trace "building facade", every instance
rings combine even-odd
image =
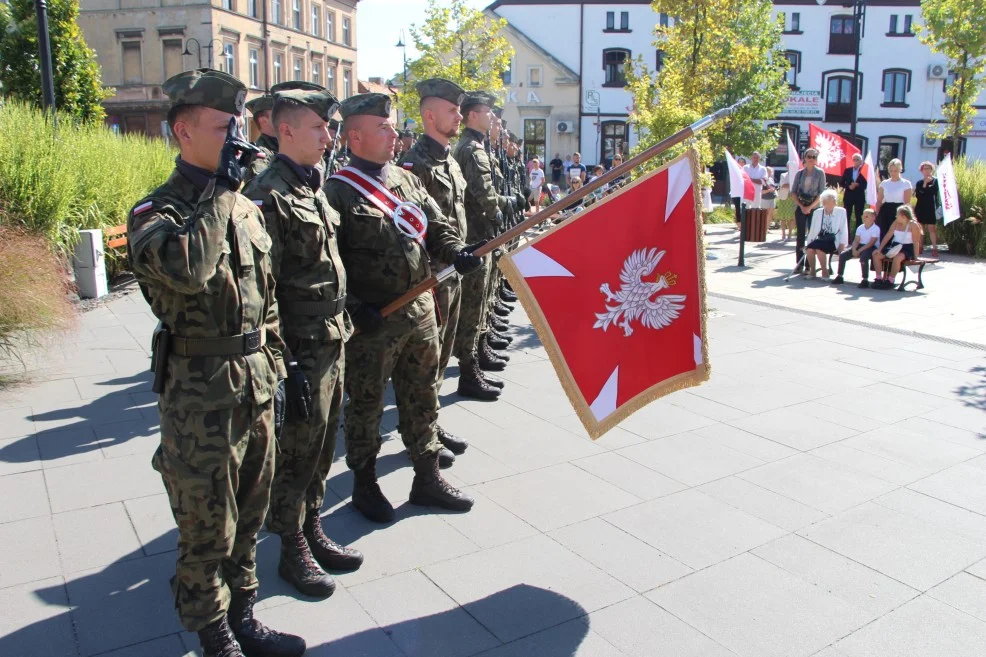
[[[510,91],[516,92],[518,121],[534,119],[539,106],[542,113],[547,103],[531,103],[530,88],[530,71],[541,66],[543,87],[551,75],[562,74],[553,85],[552,96],[570,102],[570,91],[576,91],[575,106],[563,111],[560,101],[557,109],[553,100],[545,117],[545,152],[551,155],[568,151],[562,144],[573,143],[587,164],[608,163],[616,153],[626,154],[637,140],[628,124],[633,102],[632,96],[625,88],[625,72],[629,62],[640,57],[652,71],[660,64],[660,54],[654,43],[654,26],[669,19],[652,11],[649,0],[563,2],[544,0],[496,0],[486,10],[509,21],[507,37],[518,51],[508,87],[508,109],[511,101]],[[575,132],[563,139],[570,128],[569,115],[576,119]],[[563,134],[558,131],[559,121],[567,129]]]
[[[95,50],[104,82],[115,94],[104,102],[109,126],[121,132],[162,136],[167,134],[166,114],[170,103],[160,87],[166,79],[183,71],[203,67],[217,68],[232,74],[248,86],[248,99],[262,94],[274,83],[293,79],[307,80],[326,86],[342,99],[357,93],[356,49],[356,0],[214,0],[210,3],[191,0],[82,0],[79,22],[89,46]]]
[[[946,87],[951,81],[947,59],[933,53],[915,37],[911,28],[922,23],[920,0],[865,0],[858,38],[859,48],[856,106],[856,142],[863,152],[870,151],[882,170],[892,158],[902,159],[906,176],[917,177],[921,161],[939,161],[946,151],[955,153],[955,145],[933,138],[927,133],[934,122],[942,120],[942,105],[947,102]],[[784,21],[783,46],[789,62],[788,79],[791,91],[785,111],[772,123],[778,123],[802,148],[807,146],[809,122],[849,138],[851,132],[853,79],[855,72],[857,35],[852,3],[832,0],[774,0],[774,13]],[[977,158],[986,158],[986,123],[979,125],[958,146],[958,151]],[[777,151],[769,157],[773,164],[785,166],[787,157],[784,135]],[[977,101],[981,112],[986,109],[986,93]]]

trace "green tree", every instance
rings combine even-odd
[[[79,0],[48,0],[48,15],[56,109],[86,123],[101,120],[104,114],[101,102],[109,93],[102,85],[95,52],[87,46],[77,20],[79,12]],[[36,16],[33,0],[9,0],[9,4],[0,3],[0,83],[4,96],[23,100],[40,106],[42,99]]]
[[[943,107],[943,113],[948,125],[946,131],[938,131],[937,137],[953,137],[953,144],[959,144],[958,139],[968,132],[977,111],[974,104],[986,84],[983,74],[986,69],[986,30],[982,23],[986,10],[986,0],[924,0],[921,5],[924,24],[914,26],[913,31],[932,51],[947,56],[954,80],[947,90],[947,100]]]
[[[408,83],[399,91],[398,100],[402,115],[419,122],[419,99],[414,89],[415,81],[436,77],[443,77],[455,82],[468,91],[481,89],[495,92],[503,87],[502,75],[508,70],[514,51],[502,33],[507,21],[503,19],[494,19],[481,11],[467,7],[464,0],[439,1],[430,0],[423,25],[412,25],[410,32],[420,56],[408,63]]]
[[[653,72],[640,57],[627,69],[628,89],[635,96],[631,122],[638,134],[638,150],[642,150],[718,109],[733,104],[749,94],[753,98],[735,113],[731,119],[708,128],[695,140],[704,164],[722,157],[724,148],[740,153],[776,148],[779,135],[777,129],[764,129],[763,120],[777,116],[782,110],[788,90],[785,78],[787,63],[781,48],[781,26],[771,15],[772,3],[767,0],[652,0],[653,11],[676,17],[668,27],[655,26],[655,46],[664,52],[664,64],[659,72]],[[665,160],[681,152],[682,147],[667,154]]]

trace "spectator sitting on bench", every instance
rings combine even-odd
[[[843,276],[847,262],[853,258],[858,257],[860,261],[862,279],[857,288],[869,288],[868,278],[869,274],[871,257],[881,237],[879,226],[875,224],[876,214],[873,209],[867,208],[862,213],[862,224],[857,227],[851,248],[845,250],[839,255],[838,275],[832,282],[833,286],[844,283]]]
[[[822,277],[828,279],[830,275],[827,256],[835,253],[845,248],[848,243],[848,234],[847,215],[845,209],[837,206],[838,195],[834,190],[826,189],[820,195],[821,207],[815,209],[811,217],[811,222],[807,237],[806,258],[808,265],[808,277],[812,278],[816,277],[815,268],[815,261],[817,256],[822,272]]]
[[[923,237],[921,225],[916,220],[912,207],[907,204],[897,207],[895,220],[882,240],[880,248],[872,254],[876,274],[875,289],[890,289],[904,262],[916,258],[915,244],[921,244]],[[888,277],[884,271],[884,262],[886,258],[892,258],[891,270]],[[903,285],[898,290],[903,292]]]

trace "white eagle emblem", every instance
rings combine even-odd
[[[845,155],[842,149],[839,140],[824,134],[817,134],[813,146],[818,152],[817,166],[823,169],[827,169],[837,165],[845,160]]]
[[[643,326],[658,329],[668,326],[679,317],[679,313],[684,307],[685,295],[655,295],[660,291],[668,289],[677,282],[677,276],[669,272],[659,276],[653,281],[642,280],[653,272],[666,252],[653,248],[636,250],[625,261],[620,277],[621,283],[620,289],[614,294],[607,282],[601,285],[600,290],[606,297],[606,304],[616,302],[614,306],[606,305],[606,313],[596,313],[597,320],[593,327],[606,330],[611,324],[623,329],[625,337],[634,333],[630,323],[638,319]]]

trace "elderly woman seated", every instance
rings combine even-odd
[[[822,272],[822,277],[828,279],[831,274],[828,264],[827,256],[841,251],[848,243],[848,228],[847,215],[845,209],[837,206],[838,195],[834,190],[826,189],[820,195],[821,206],[813,212],[807,238],[807,243],[806,257],[808,265],[809,277],[816,277],[815,261],[817,256]]]

